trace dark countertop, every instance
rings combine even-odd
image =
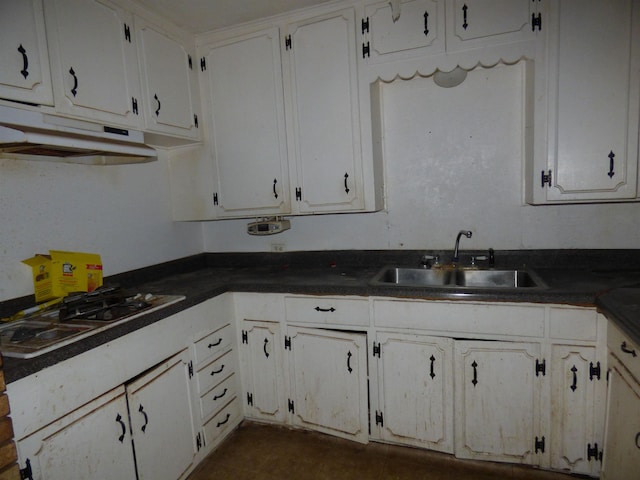
[[[46,354],[30,359],[4,358],[5,381],[9,383],[158,321],[227,291],[266,293],[286,293],[324,295],[386,296],[403,298],[443,299],[571,304],[600,307],[608,317],[619,323],[635,342],[640,343],[640,251],[556,251],[496,252],[496,268],[521,268],[526,266],[542,279],[547,288],[496,289],[444,288],[421,288],[371,285],[370,281],[384,265],[418,265],[421,252],[374,251],[306,252],[283,254],[203,254],[105,278],[105,284],[115,283],[137,292],[186,296],[184,301],[134,319]],[[33,304],[32,296],[0,303],[0,315],[5,316]]]

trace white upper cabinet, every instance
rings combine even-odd
[[[167,31],[139,17],[135,17],[138,53],[142,83],[145,130],[194,139],[199,138],[199,91],[197,83],[195,48],[193,40],[184,35]]]
[[[536,76],[536,106],[534,160],[527,183],[527,202],[532,203],[575,202],[632,199],[637,196],[638,141],[640,101],[640,4],[631,0],[600,1],[596,0],[566,0],[561,2],[552,2],[548,25],[548,57],[546,61],[546,76]]]
[[[447,50],[455,50],[482,47],[494,44],[527,40],[533,39],[542,26],[542,15],[538,10],[541,0],[448,0],[447,5]]]
[[[278,27],[263,30],[206,45],[201,48],[201,69],[204,69],[202,88],[207,118],[207,126],[213,159],[215,181],[213,199],[219,217],[277,214],[289,213],[290,209],[283,93],[280,50],[280,39]]]
[[[362,56],[371,62],[399,58],[404,58],[419,55],[436,54],[444,52],[445,47],[444,34],[445,12],[445,0],[407,0],[399,3],[399,17],[395,20],[390,2],[386,1],[365,6],[365,16],[361,23],[361,32],[364,36],[362,47]]]
[[[45,0],[45,17],[50,58],[55,107],[58,112],[86,119],[128,126],[140,127],[142,123],[142,105],[140,105],[138,64],[132,15],[106,0]]]
[[[285,36],[286,53],[284,57],[285,73],[285,88],[289,93],[288,112],[291,124],[289,150],[295,169],[294,177],[296,209],[301,213],[329,212],[359,210],[364,207],[360,135],[359,106],[355,33],[355,14],[353,8],[289,24]]]
[[[0,66],[0,98],[39,104],[53,105],[53,98],[49,68],[49,60],[45,33],[42,0],[31,0],[15,1],[3,0],[0,4],[2,11],[0,18]]]

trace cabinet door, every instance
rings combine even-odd
[[[408,335],[379,333],[377,337],[379,344],[379,392],[381,415],[376,412],[376,424],[381,424],[381,438],[384,440],[423,447],[453,454],[453,339]]]
[[[49,60],[45,34],[42,0],[24,0],[19,2],[13,1],[3,1],[1,5],[2,11],[0,18],[0,70],[0,97],[15,100],[40,104],[53,105],[53,98],[49,68]]]
[[[597,361],[595,347],[553,345],[552,350],[551,376],[552,386],[551,432],[550,456],[552,468],[586,474],[598,475],[600,467],[599,452],[603,444],[602,419],[598,412],[602,409],[596,409],[596,404],[606,389],[605,367]]]
[[[241,216],[288,213],[290,209],[281,61],[278,28],[273,28],[203,47],[203,54],[206,65],[206,79],[203,90],[216,179],[215,202],[218,206],[219,216]]]
[[[289,364],[291,384],[290,408],[293,412],[293,424],[364,443],[368,442],[368,405],[366,335],[326,330],[297,328],[291,327],[288,330],[290,342]]]
[[[417,55],[444,53],[445,44],[444,39],[444,0],[411,0],[400,2],[400,17],[394,22],[390,2],[381,2],[366,6],[364,23],[367,27],[363,27],[364,43],[363,47],[368,47],[370,53],[365,57],[371,62],[383,61]]]
[[[90,479],[118,480],[135,478],[135,465],[129,432],[127,408],[124,388],[121,386],[16,443],[22,465],[28,460],[32,466],[34,480]]]
[[[289,154],[294,160],[297,171],[296,198],[297,209],[302,213],[357,210],[363,208],[362,187],[362,166],[358,101],[354,11],[351,9],[290,25],[284,42],[287,46],[285,85],[291,93],[290,111],[292,127],[291,135],[293,151]]]
[[[136,27],[145,113],[145,128],[152,131],[196,139],[199,135],[195,106],[199,100],[194,64],[195,59],[186,40],[181,40],[136,16]]]
[[[547,105],[546,138],[537,140],[539,147],[534,153],[537,164],[530,179],[534,203],[573,201],[628,199],[637,197],[638,140],[640,100],[640,4],[631,0],[619,0],[604,2],[596,0],[567,0],[560,2],[551,2],[552,10],[549,21],[549,53],[546,84],[538,83],[542,88],[547,88]]]
[[[613,480],[637,478],[640,467],[640,418],[637,414],[640,410],[640,385],[631,377],[627,374],[614,357],[610,356],[610,360],[608,406],[605,449],[603,459],[603,465],[602,480]]]
[[[132,433],[139,479],[161,479],[174,480],[180,477],[193,463],[196,453],[196,436],[192,411],[188,368],[189,356],[185,350],[136,380],[127,385]]]
[[[284,382],[282,350],[283,346],[279,324],[274,322],[245,321],[242,324],[240,351],[241,360],[243,391],[246,415],[254,418],[284,422],[287,414]]]
[[[138,63],[134,42],[133,19],[128,13],[106,0],[45,0],[45,17],[51,60],[51,67],[56,111],[94,120],[132,126],[141,126],[139,90]]]
[[[525,0],[452,0],[447,3],[447,51],[481,47],[496,44],[534,39],[539,27],[532,27],[532,19],[537,20],[536,8],[539,1]]]
[[[455,343],[456,439],[456,456],[463,458],[474,458],[518,463],[537,464],[539,460],[535,447],[535,440],[542,441],[544,436],[539,433],[539,409],[543,378],[542,374],[536,375],[536,362],[540,357],[540,344],[498,342],[460,341]]]

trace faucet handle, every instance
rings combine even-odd
[[[439,265],[439,255],[423,255],[421,258],[421,265],[425,268],[430,268],[434,265]]]

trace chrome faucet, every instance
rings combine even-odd
[[[454,250],[452,261],[453,265],[454,264],[458,263],[459,259],[459,245],[460,239],[462,235],[466,236],[467,238],[471,238],[472,236],[472,231],[462,230],[457,234]]]

